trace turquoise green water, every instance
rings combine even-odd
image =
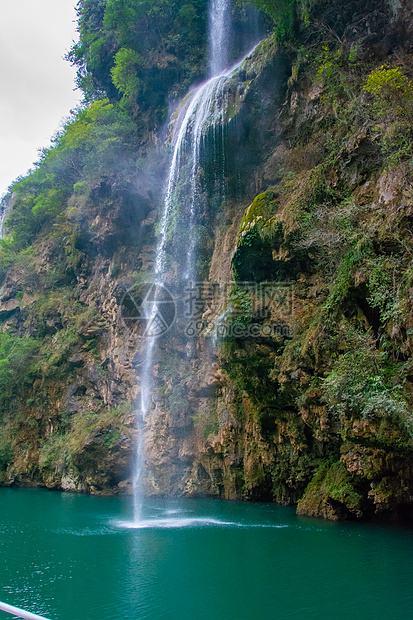
[[[370,525],[339,524],[296,517],[293,509],[264,505],[220,502],[211,500],[188,500],[172,505],[158,500],[149,502],[145,509],[145,521],[140,529],[130,527],[131,507],[129,498],[100,498],[39,490],[0,489],[0,600],[41,614],[52,620],[282,620],[286,619],[325,620],[407,619],[413,617],[413,532]],[[12,617],[0,612],[1,620]]]

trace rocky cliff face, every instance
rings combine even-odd
[[[208,136],[204,156],[205,187],[213,205],[200,232],[200,285],[192,291],[197,307],[188,313],[188,292],[175,291],[178,317],[175,331],[160,338],[155,360],[155,387],[146,427],[147,493],[209,495],[296,504],[300,513],[335,519],[378,516],[404,518],[411,515],[413,502],[412,240],[413,196],[411,190],[413,95],[410,3],[382,3],[360,7],[318,2],[312,8],[299,45],[283,50],[269,37],[233,81],[229,117],[223,132],[226,157],[224,202],[214,203],[214,163],[208,159]],[[100,493],[128,492],[135,441],[134,404],[139,396],[142,340],[125,317],[125,294],[132,289],[138,295],[153,266],[156,226],[162,204],[162,184],[168,161],[161,138],[152,136],[139,148],[141,169],[96,176],[85,184],[76,183],[59,220],[27,250],[5,265],[0,308],[3,331],[19,337],[19,350],[3,342],[11,391],[3,393],[0,456],[3,484],[43,484],[50,487]]]

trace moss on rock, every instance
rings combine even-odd
[[[363,497],[362,493],[358,490],[355,480],[348,472],[341,462],[337,462],[330,464],[326,463],[320,466],[306,489],[302,498],[298,503],[297,514],[305,514],[311,516],[320,516],[334,520],[340,520],[344,518],[353,518],[362,516]]]

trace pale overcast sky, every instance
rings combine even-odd
[[[0,198],[15,178],[26,173],[38,157],[37,149],[49,145],[51,136],[55,133],[63,120],[80,99],[79,91],[74,92],[75,71],[63,57],[77,38],[76,27],[76,0],[0,0]]]

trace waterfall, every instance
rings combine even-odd
[[[211,78],[222,73],[228,67],[229,43],[231,27],[230,16],[230,4],[229,0],[211,0],[210,6],[209,17],[209,69]]]
[[[200,160],[201,150],[207,131],[221,127],[225,120],[227,105],[227,96],[226,87],[234,71],[231,70],[209,80],[196,89],[177,121],[178,127],[170,169],[165,200],[165,214],[171,215],[178,207],[185,218],[186,223],[187,245],[186,255],[182,264],[180,276],[183,281],[193,282],[196,278],[195,259],[197,241],[195,229],[198,219],[198,213],[202,203],[202,196]],[[186,178],[186,182],[181,182]]]
[[[165,189],[164,207],[159,227],[153,278],[155,297],[151,309],[150,322],[158,312],[156,289],[168,283],[168,256],[172,255],[177,267],[173,278],[189,282],[196,281],[197,226],[204,201],[200,160],[207,133],[212,132],[215,151],[223,149],[223,127],[228,117],[228,97],[230,81],[242,63],[244,59],[230,69],[226,69],[228,61],[228,44],[230,0],[211,0],[209,26],[210,44],[209,49],[211,78],[190,92],[181,105],[174,123],[172,139],[172,155],[168,178]],[[156,338],[148,338],[144,351],[140,385],[140,401],[137,410],[137,421],[138,441],[133,482],[135,523],[141,519],[145,465],[145,449],[144,434],[145,420],[150,404],[153,386],[153,369]],[[177,235],[177,221],[182,223],[181,229]],[[219,175],[223,184],[224,171],[220,170]],[[171,235],[176,249],[170,248]]]
[[[0,239],[2,239],[4,235],[3,234],[3,223],[5,216],[5,214],[4,209],[3,211],[0,204]]]
[[[4,222],[11,208],[12,199],[10,195],[6,195],[0,202],[0,239],[2,239],[4,235]]]

